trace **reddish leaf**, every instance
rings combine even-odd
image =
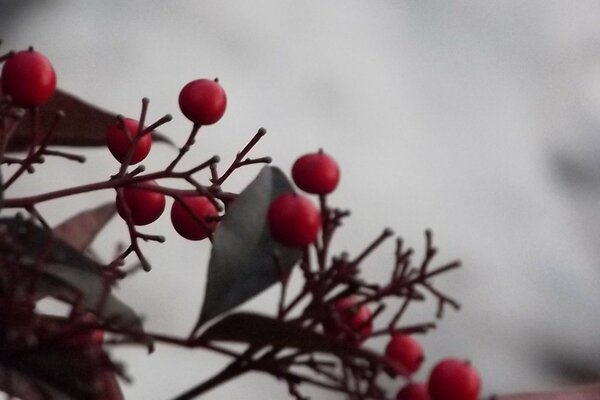
[[[593,384],[595,385],[583,386],[559,391],[515,394],[498,396],[496,400],[596,400],[600,399],[600,384]]]
[[[110,220],[116,211],[115,202],[110,202],[98,207],[80,212],[54,228],[53,231],[54,235],[78,250],[85,250],[93,241],[100,231]]]
[[[385,360],[385,358],[371,351],[358,347],[346,342],[334,340],[294,323],[282,321],[261,315],[249,313],[235,313],[225,317],[210,327],[199,337],[197,341],[224,341],[246,343],[261,346],[268,346],[299,349],[308,352],[316,352],[334,354],[341,358],[355,358],[362,359],[374,364],[379,364],[387,370],[402,373],[394,366]]]
[[[116,121],[116,114],[101,109],[58,89],[49,102],[40,109],[40,127],[44,133],[52,126],[56,113],[60,110],[66,114],[66,118],[59,123],[50,140],[51,145],[84,147],[89,146],[105,146],[106,129]],[[25,117],[20,123],[18,128],[10,142],[7,149],[9,152],[25,150],[30,142],[31,126],[31,118]],[[153,136],[154,140],[174,145],[170,139],[159,133],[154,132]]]
[[[31,289],[31,278],[26,275],[33,273],[37,280],[32,294],[37,297],[52,296],[76,306],[81,306],[97,315],[102,321],[117,329],[123,329],[135,334],[142,333],[142,321],[132,309],[112,295],[103,274],[102,266],[81,252],[56,237],[49,231],[18,218],[0,218],[0,271],[0,280],[5,279],[15,292]],[[16,261],[19,266],[19,270],[24,276],[6,273]]]

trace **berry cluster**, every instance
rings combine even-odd
[[[476,370],[471,366],[469,362],[457,359],[449,358],[437,363],[432,370],[427,383],[409,382],[397,393],[396,400],[477,400],[480,392],[480,379]],[[409,335],[397,334],[392,337],[386,348],[386,356],[390,361],[399,364],[410,378],[419,368],[424,359],[423,350],[419,342]]]
[[[269,209],[268,218],[269,226],[274,237],[283,244],[300,247],[308,245],[316,240],[321,224],[321,215],[318,209],[308,198],[295,194],[284,194],[274,200]],[[292,168],[292,177],[297,186],[306,192],[323,196],[333,192],[339,183],[340,171],[337,162],[330,156],[321,151],[304,155],[296,160]]]
[[[189,195],[175,198],[170,213],[172,224],[177,233],[188,240],[201,240],[207,238],[216,227],[219,216],[215,203],[208,197],[200,195]],[[189,83],[180,91],[179,102],[182,113],[197,126],[214,124],[224,115],[226,104],[226,94],[216,80],[199,79]],[[143,181],[137,184],[123,187],[121,191],[122,202],[117,195],[118,210],[123,219],[131,221],[135,225],[147,225],[157,220],[163,213],[166,201],[165,196],[157,182],[153,181]],[[129,118],[120,118],[118,122],[108,128],[106,136],[107,146],[115,159],[124,165],[136,164],[144,160],[150,152],[152,144],[152,130],[144,127],[136,120]]]
[[[280,171],[284,184],[260,205],[243,205],[244,195],[222,191],[222,185],[235,169],[245,165],[271,162],[270,157],[251,159],[245,156],[266,132],[261,128],[222,175],[217,172],[218,156],[185,171],[176,170],[178,163],[190,149],[201,126],[216,124],[226,112],[227,96],[217,80],[200,79],[187,83],[179,93],[179,110],[193,125],[185,144],[165,170],[147,173],[141,163],[151,152],[156,129],[173,118],[169,115],[146,125],[148,99],[143,99],[140,119],[120,117],[106,129],[101,141],[119,163],[118,172],[107,180],[30,197],[11,199],[3,194],[25,172],[33,172],[33,164],[42,163],[44,155],[62,155],[74,160],[65,153],[46,150],[54,127],[41,134],[33,123],[27,156],[23,159],[9,158],[3,152],[18,123],[15,110],[28,111],[35,122],[39,109],[56,95],[56,73],[46,57],[32,49],[2,56],[0,116],[11,123],[0,124],[0,164],[20,164],[16,172],[2,183],[2,207],[24,209],[53,241],[55,233],[37,210],[36,203],[87,192],[109,189],[116,191],[116,204],[108,204],[126,223],[132,244],[106,266],[92,262],[91,279],[100,279],[101,290],[81,282],[82,269],[69,272],[68,290],[77,289],[69,318],[42,317],[35,312],[36,297],[27,292],[26,298],[8,298],[0,287],[0,334],[7,326],[25,332],[18,344],[27,346],[31,343],[95,354],[94,367],[109,365],[111,372],[120,372],[104,352],[104,329],[125,342],[145,343],[154,341],[214,351],[235,358],[219,375],[189,390],[178,398],[192,398],[247,370],[267,372],[286,381],[291,395],[303,400],[297,385],[307,383],[345,393],[351,399],[389,399],[377,381],[382,372],[403,380],[396,400],[476,400],[480,389],[479,373],[467,362],[449,357],[433,367],[426,384],[413,380],[424,359],[424,351],[414,334],[425,333],[436,325],[432,322],[405,327],[398,324],[409,303],[425,300],[428,293],[438,301],[438,318],[446,305],[458,309],[458,304],[433,286],[432,279],[459,266],[457,261],[433,268],[431,264],[437,250],[433,245],[431,232],[427,230],[425,254],[421,263],[412,264],[413,249],[406,249],[397,237],[393,271],[385,284],[365,281],[360,268],[366,257],[394,233],[387,229],[353,259],[347,251],[330,257],[330,244],[335,232],[350,212],[329,206],[328,197],[340,183],[340,167],[333,157],[321,150],[298,157],[291,169],[292,182]],[[129,254],[134,253],[145,271],[151,269],[137,241],[163,241],[162,236],[142,234],[137,228],[158,221],[171,199],[170,221],[176,233],[189,240],[215,239],[213,250],[223,246],[228,251],[253,255],[235,260],[234,265],[217,264],[235,271],[232,278],[220,269],[214,282],[237,303],[208,317],[227,311],[232,313],[200,333],[196,328],[184,339],[158,334],[151,334],[132,329],[131,325],[113,324],[120,319],[104,313],[113,285],[137,269],[122,269]],[[226,324],[249,317],[231,309],[259,292],[254,288],[267,286],[279,280],[282,289],[276,319],[250,314],[250,321],[264,321],[265,336],[245,331],[246,326]],[[0,228],[0,247],[9,257],[0,252],[0,275],[17,260],[33,258],[9,247],[16,239]],[[250,245],[235,237],[234,244],[223,245],[217,230],[225,232],[228,222],[251,232]],[[292,266],[297,265],[303,279],[303,287],[288,301],[288,282]],[[367,349],[369,340],[379,337],[390,338],[383,356]],[[229,205],[239,201],[249,220],[231,222]],[[63,250],[62,259],[85,260],[85,246]],[[383,310],[392,303],[387,300],[402,300],[402,304],[385,324],[381,323]],[[220,346],[219,339],[250,344],[244,353]],[[177,189],[163,186],[164,179],[183,179],[192,189]],[[203,169],[210,169],[210,184],[202,184],[192,176]],[[27,274],[27,288],[35,288],[42,269],[36,269],[33,278]],[[235,277],[245,268],[259,276],[254,277],[246,272],[241,286]],[[121,398],[105,391],[100,395],[82,397],[117,399]],[[113,299],[113,313],[129,309]],[[238,294],[222,283],[231,281],[241,287]],[[0,357],[5,357],[6,343],[0,343]],[[202,309],[197,329],[205,322]],[[65,288],[58,290],[64,301]],[[314,377],[304,375],[308,367]],[[52,286],[61,276],[53,276]],[[44,265],[45,259],[34,263]]]
[[[398,393],[397,400],[477,400],[480,389],[480,381],[477,371],[467,362],[451,358],[440,361],[432,370],[427,384],[409,381]],[[321,227],[321,213],[308,198],[295,194],[284,194],[273,201],[269,209],[268,220],[272,235],[283,244],[302,247],[315,242]],[[373,332],[373,314],[367,305],[353,296],[340,298],[333,303],[332,314],[322,322],[324,334],[334,339],[344,341],[359,347]],[[292,168],[292,177],[296,185],[303,191],[323,197],[333,192],[339,183],[340,171],[338,164],[331,156],[320,150],[316,153],[306,154],[297,159]],[[397,333],[392,335],[385,351],[385,356],[404,375],[410,378],[419,368],[424,359],[423,347],[409,334]]]

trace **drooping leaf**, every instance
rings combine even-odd
[[[69,244],[75,249],[83,251],[90,245],[101,230],[110,220],[114,215],[116,211],[116,207],[114,202],[109,202],[98,207],[83,211],[66,220],[59,225],[53,228],[53,234],[58,238]]]
[[[39,227],[30,222],[17,218],[0,218],[0,258],[4,269],[13,264],[32,273],[36,278],[34,288],[36,297],[52,296],[95,313],[104,322],[112,327],[133,332],[142,332],[141,320],[132,309],[111,294],[102,273],[101,266],[81,252],[56,237],[49,231]],[[7,282],[12,285],[22,283],[22,287],[16,287],[15,290],[32,290],[25,283],[32,281],[25,278],[24,282]],[[11,278],[0,269],[0,276],[5,282]]]
[[[42,132],[46,132],[53,125],[56,112],[63,111],[66,117],[57,125],[49,143],[53,145],[83,147],[94,146],[105,146],[106,142],[105,136],[107,128],[116,121],[116,114],[108,111],[103,110],[61,90],[57,90],[48,103],[40,109],[39,126]],[[26,116],[20,123],[6,150],[12,152],[25,150],[30,143],[31,131],[31,119]],[[154,131],[152,139],[158,142],[164,142],[174,146],[173,142],[167,137]]]
[[[341,358],[354,358],[363,359],[369,362],[379,364],[388,370],[396,371],[397,367],[391,364],[378,354],[342,341],[331,339],[299,325],[295,323],[278,320],[267,316],[257,314],[240,312],[228,315],[210,327],[198,337],[198,341],[222,341],[252,344],[258,346],[268,346],[298,349],[309,353],[316,352],[336,355]]]
[[[278,280],[280,276],[274,257],[276,252],[281,269],[288,270],[301,258],[301,250],[285,246],[277,242],[271,237],[267,224],[267,214],[269,206],[273,199],[284,193],[293,192],[292,186],[282,171],[275,167],[265,166],[255,180],[247,186],[230,206],[214,235],[204,301],[199,321],[196,329],[203,323],[214,317],[239,305],[266,289]]]

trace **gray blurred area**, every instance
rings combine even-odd
[[[339,234],[336,249],[357,253],[387,225],[421,251],[424,229],[433,228],[440,251],[440,262],[461,258],[464,268],[439,280],[440,286],[464,305],[459,313],[448,313],[437,329],[422,339],[427,350],[427,362],[417,379],[425,379],[431,364],[446,356],[468,357],[482,373],[485,394],[547,388],[600,379],[600,75],[600,1],[391,1],[326,0],[297,2],[289,0],[229,1],[72,1],[0,1],[0,36],[3,50],[34,46],[51,58],[58,72],[59,86],[109,110],[136,117],[142,96],[151,98],[150,119],[172,112],[176,119],[163,131],[181,144],[190,128],[177,109],[177,93],[189,79],[218,76],[229,96],[228,112],[220,123],[205,130],[188,161],[189,165],[217,154],[229,161],[261,125],[270,131],[252,155],[272,155],[275,164],[288,171],[296,156],[322,147],[337,158],[343,169],[342,183],[330,202],[352,210],[354,214]],[[179,241],[165,217],[147,229],[167,235],[167,244],[144,246],[156,269],[122,284],[119,294],[144,314],[151,330],[183,335],[191,328],[201,301],[209,246]],[[141,348],[115,350],[116,358],[126,361],[135,383],[124,386],[128,399],[162,399],[172,397],[210,374],[225,361],[215,356],[160,346],[150,357]],[[116,167],[108,151],[94,149],[84,169],[60,159],[14,187],[13,196],[106,178]],[[210,393],[206,399],[288,398],[285,386],[269,377],[251,374]],[[364,269],[371,278],[385,279],[393,250],[391,243],[368,261]],[[114,220],[95,248],[99,253],[112,254],[116,240],[127,240],[121,222]],[[52,223],[59,222],[74,210],[70,200],[43,204],[42,210]],[[270,289],[245,307],[273,313],[279,292]],[[165,146],[150,157],[147,168],[162,168],[175,154]],[[251,167],[233,177],[227,188],[238,191],[259,169]],[[409,313],[407,323],[433,319],[434,303]],[[80,208],[113,198],[112,192],[74,198]],[[312,391],[315,399],[342,399],[329,393]],[[385,343],[375,342],[368,345],[381,349]]]

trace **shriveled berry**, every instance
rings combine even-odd
[[[330,156],[320,150],[319,152],[306,154],[296,160],[292,168],[292,177],[297,186],[301,189],[309,193],[318,194],[326,194],[330,193],[337,187],[340,177],[340,171],[337,162]]]
[[[11,96],[13,103],[20,107],[33,107],[40,106],[46,103],[54,93],[56,88],[56,74],[52,65],[48,59],[42,54],[33,50],[27,50],[16,53],[6,60],[3,67],[1,79],[3,94]]]
[[[423,383],[409,383],[403,387],[397,394],[396,400],[431,400],[428,392],[427,384]]]
[[[428,389],[432,400],[476,400],[479,394],[481,383],[479,375],[469,362],[459,359],[449,358],[441,361],[435,366],[431,372],[428,383]]]
[[[185,196],[181,200],[192,212],[188,211],[185,206],[178,201],[174,201],[171,211],[171,218],[172,224],[176,231],[183,237],[190,240],[201,240],[205,238],[216,228],[217,224],[216,217],[218,217],[218,212],[211,200],[204,196]],[[195,215],[203,224],[199,223],[194,217]]]
[[[409,335],[399,334],[395,334],[386,347],[386,357],[390,360],[399,364],[408,374],[412,374],[418,370],[421,364],[424,359],[422,345]]]
[[[190,82],[184,86],[179,95],[179,105],[182,112],[188,119],[196,124],[203,125],[210,125],[215,123],[220,120],[224,113],[227,105],[227,100],[225,92],[221,86],[217,81],[206,79],[199,79]]]
[[[323,324],[324,331],[326,335],[332,338],[354,342],[358,344],[362,343],[371,333],[373,328],[370,309],[365,305],[357,305],[358,300],[353,297],[345,297],[336,301],[333,306],[333,311],[334,315],[329,319],[325,320]]]
[[[158,219],[162,214],[164,210],[166,201],[163,193],[153,191],[133,186],[123,188],[122,193],[123,199],[128,207],[134,225],[146,225],[151,223]],[[121,205],[117,200],[117,209],[121,217],[125,219],[125,211]],[[147,181],[143,183],[158,187],[158,184],[154,181]]]
[[[139,122],[133,119],[127,118],[123,121],[126,131],[119,122],[110,126],[107,132],[106,139],[108,148],[114,157],[120,162],[124,161],[132,144],[132,138],[138,136]],[[136,144],[131,157],[130,164],[135,164],[140,162],[146,158],[150,151],[152,143],[151,133],[147,133],[138,140]]]
[[[289,246],[303,247],[315,241],[317,237],[321,224],[321,219],[320,212],[312,202],[305,197],[292,193],[286,193],[276,198],[270,205],[268,212],[268,223],[272,236],[278,241]]]

